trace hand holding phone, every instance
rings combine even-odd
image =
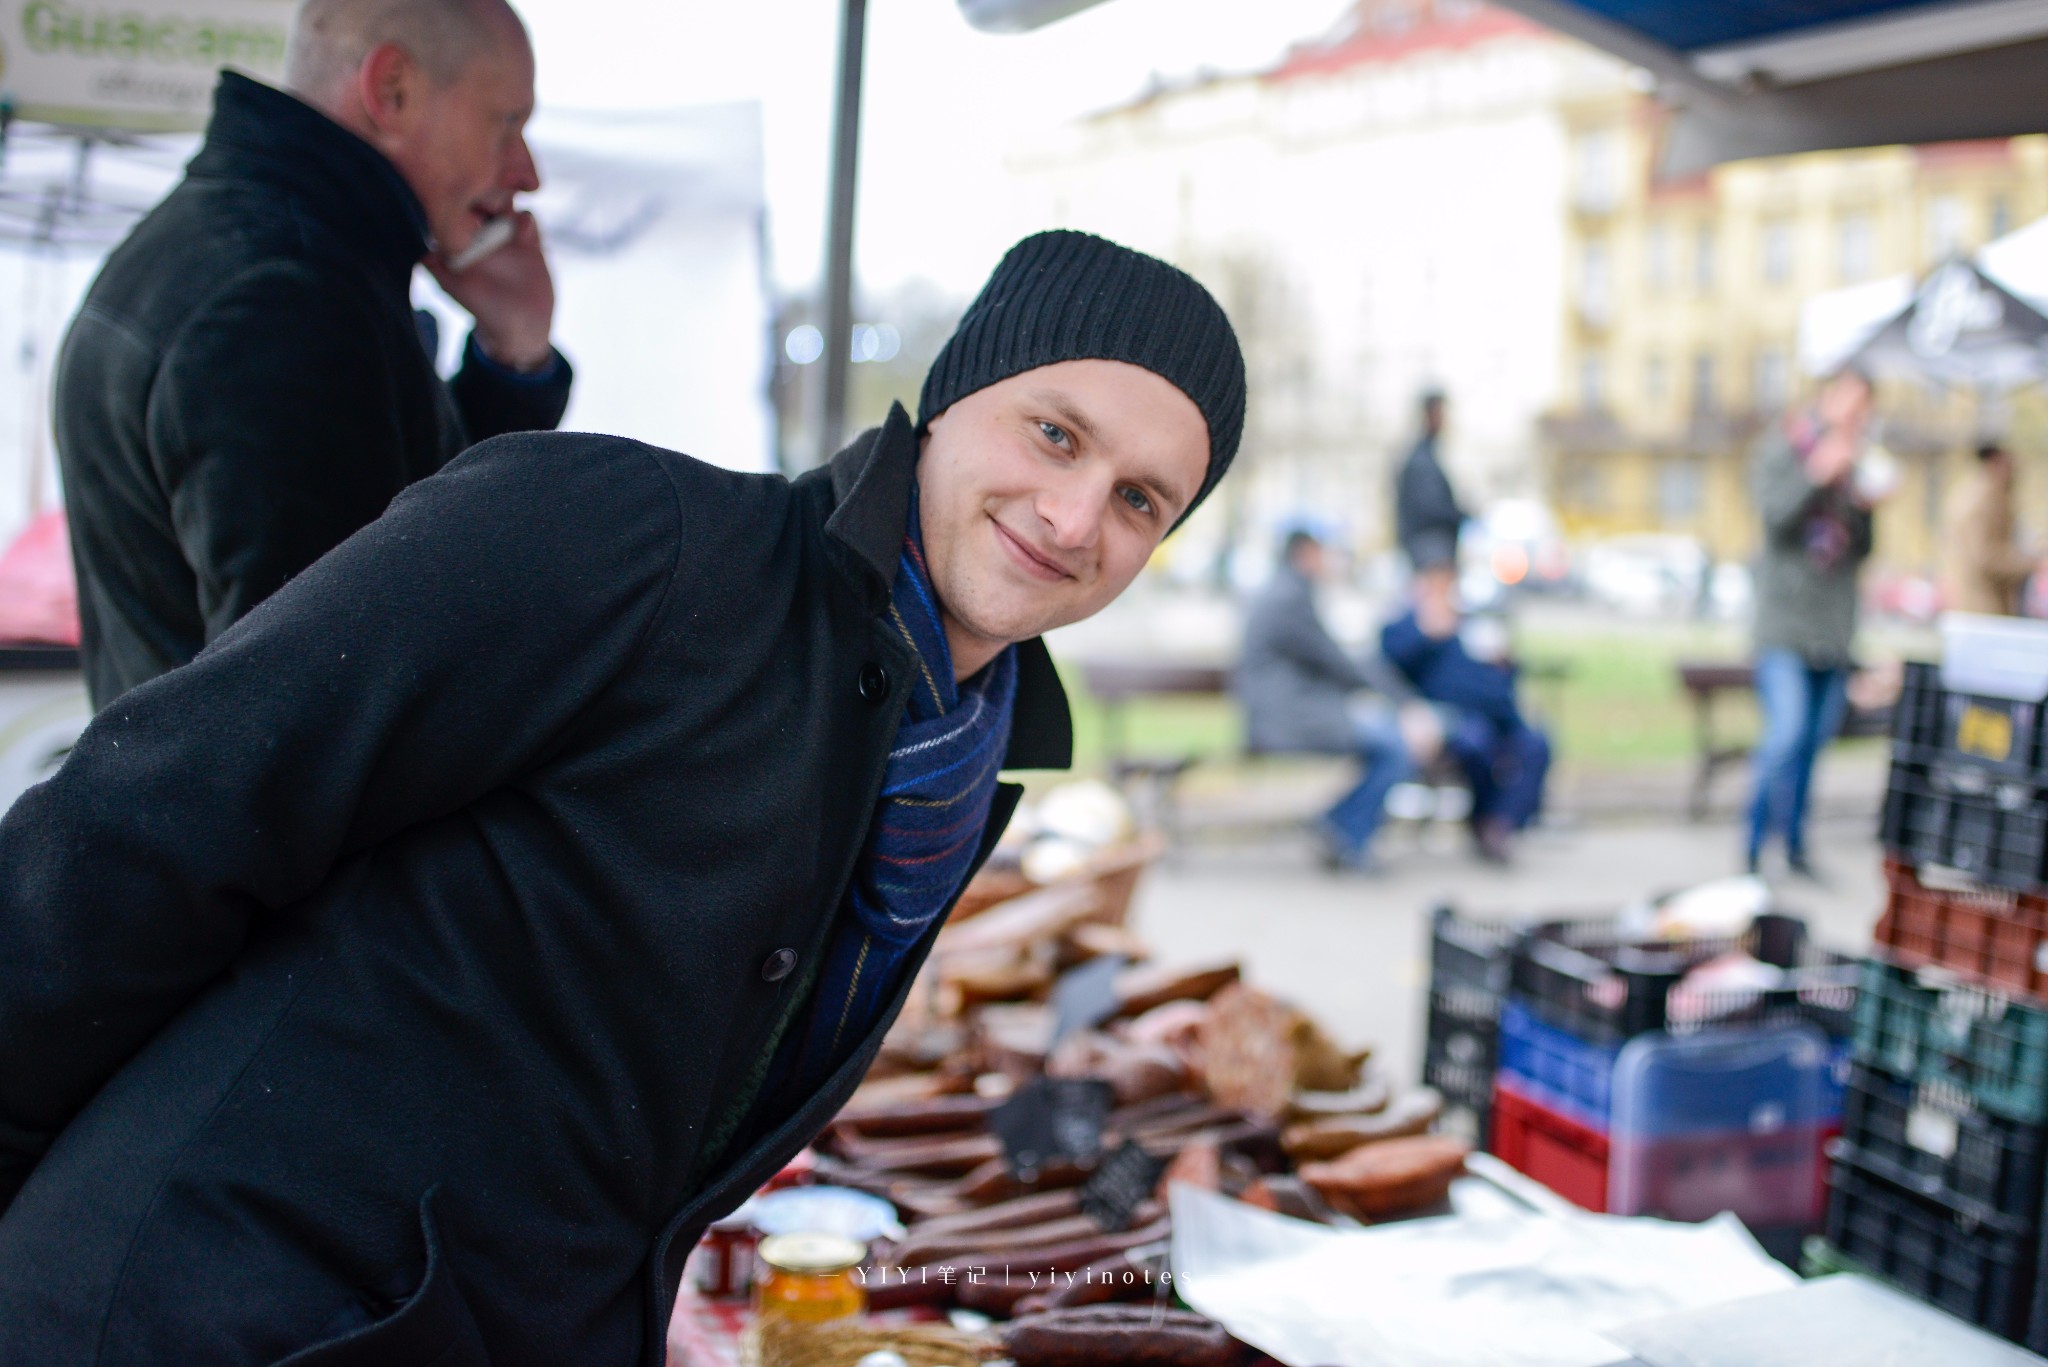
[[[530,212],[515,210],[484,222],[467,245],[450,255],[430,254],[423,263],[444,291],[476,320],[474,338],[489,358],[521,372],[545,365],[551,354],[550,336],[554,306],[553,283],[542,248],[539,228]]]

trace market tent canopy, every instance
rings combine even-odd
[[[1851,359],[1877,376],[1916,376],[1950,384],[1986,389],[2006,389],[2033,382],[2048,374],[2048,318],[1992,280],[1973,264],[1959,259],[1940,266],[1923,282],[1909,307],[1887,322]]]
[[[1664,155],[1664,172],[1683,175],[1731,159],[1833,148],[2007,137],[2048,128],[2048,0],[1690,0],[1500,0],[1508,7],[1643,67],[1657,79],[1660,95],[1677,109]]]
[[[1870,286],[1835,293],[1835,310],[1818,315],[1810,307],[1802,319],[1802,355],[1810,370],[1827,371],[1851,363],[1880,378],[1907,378],[1983,390],[2006,390],[2048,378],[2048,316],[1971,261],[1952,260],[1934,269],[1919,286],[1880,315],[1850,322],[1849,317],[1857,307],[1880,301],[1879,291]],[[1877,285],[1894,289],[1889,281]]]

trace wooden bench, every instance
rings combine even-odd
[[[1230,693],[1231,670],[1228,666],[1179,661],[1095,659],[1078,663],[1085,688],[1103,706],[1104,746],[1111,782],[1130,797],[1141,819],[1157,825],[1172,841],[1178,842],[1178,811],[1174,792],[1179,780],[1201,757],[1194,753],[1143,755],[1130,752],[1124,711],[1132,701],[1161,697],[1224,697]]]
[[[1233,669],[1229,666],[1181,661],[1105,660],[1078,661],[1078,669],[1089,693],[1101,704],[1104,714],[1104,746],[1111,782],[1130,798],[1141,819],[1157,826],[1175,844],[1181,835],[1176,790],[1179,781],[1202,757],[1195,753],[1143,754],[1129,750],[1124,709],[1134,701],[1164,697],[1230,698]],[[1442,755],[1412,781],[1430,790],[1465,789],[1465,779],[1448,755]],[[1312,752],[1247,750],[1237,757],[1243,760],[1334,758]]]
[[[1754,693],[1756,672],[1752,664],[1681,662],[1677,667],[1680,683],[1688,694],[1694,714],[1696,745],[1695,770],[1689,793],[1688,818],[1700,822],[1707,815],[1713,779],[1723,768],[1747,760],[1754,746],[1724,742],[1715,724],[1715,700],[1725,692]],[[1891,708],[1863,709],[1851,705],[1837,737],[1863,737],[1888,735],[1891,728]]]

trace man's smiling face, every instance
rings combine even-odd
[[[1062,362],[1026,371],[969,394],[930,420],[918,469],[925,555],[959,675],[971,675],[1005,646],[1091,616],[1125,590],[1199,491],[1209,465],[1209,433],[1201,412],[1183,390],[1149,370],[1122,362],[1095,359]]]

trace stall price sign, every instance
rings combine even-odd
[[[1153,1194],[1168,1164],[1167,1158],[1153,1155],[1133,1141],[1127,1140],[1099,1164],[1083,1188],[1081,1200],[1082,1211],[1106,1231],[1120,1232],[1130,1227],[1135,1208]]]
[[[1111,1085],[1096,1079],[1058,1079],[1041,1076],[1028,1083],[989,1116],[989,1124],[1001,1140],[1010,1172],[1027,1180],[1045,1168],[1061,1162],[1091,1163],[1100,1154],[1102,1129],[1115,1101]]]
[[[0,95],[17,117],[99,130],[144,132],[187,131],[205,127],[219,70],[229,66],[272,84],[281,80],[294,0],[0,0]]]

